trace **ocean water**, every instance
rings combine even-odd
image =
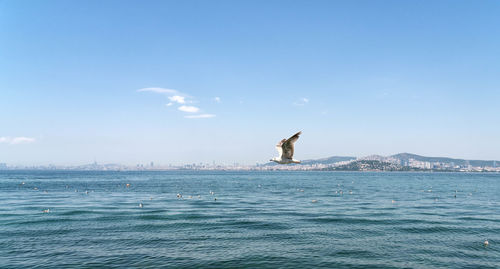
[[[153,172],[0,171],[0,268],[91,268],[96,267],[119,268],[396,268],[500,268],[500,174],[474,173],[413,173],[309,172],[215,172],[193,171]]]

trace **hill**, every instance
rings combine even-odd
[[[418,161],[436,163],[436,162],[443,163],[452,163],[459,166],[467,166],[469,165],[477,167],[495,167],[497,163],[500,163],[500,162],[492,160],[471,160],[459,159],[444,157],[429,157],[408,153],[401,153],[390,156],[391,157],[402,161],[407,162],[411,159],[417,160]]]

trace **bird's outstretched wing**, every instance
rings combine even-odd
[[[279,158],[282,158],[283,156],[283,150],[282,146],[284,142],[285,144],[286,140],[287,139],[284,139],[280,141],[276,146],[277,152],[278,150]]]
[[[294,151],[294,144],[298,139],[301,133],[302,132],[298,132],[283,142],[281,146],[282,148],[283,153],[283,158],[290,159],[294,158],[293,157]]]

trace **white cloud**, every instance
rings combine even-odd
[[[15,144],[30,143],[34,142],[35,140],[34,138],[24,137],[15,137],[14,139],[13,137],[11,144]]]
[[[184,117],[187,118],[194,119],[205,118],[212,118],[217,116],[213,114],[200,114],[198,115],[188,115]]]
[[[187,106],[183,105],[178,108],[179,110],[184,112],[195,113],[199,111],[199,108],[194,106]]]
[[[172,96],[168,97],[171,102],[176,102],[180,104],[184,104],[186,103],[185,98],[185,97],[177,95]]]
[[[18,144],[31,143],[35,142],[35,138],[25,137],[12,137],[14,138],[8,137],[0,137],[0,143],[14,144]]]
[[[197,103],[193,98],[193,97],[173,89],[157,88],[143,88],[136,91],[139,92],[152,92],[166,95],[169,101],[165,106],[170,107],[176,105],[180,105],[176,108],[182,112],[191,113],[197,113],[203,111],[199,107],[186,105],[186,104],[190,104]],[[191,115],[185,117],[187,118],[211,118],[216,116],[213,114],[200,114],[198,115]],[[214,97],[214,102],[220,103],[221,101],[220,97]]]
[[[173,89],[169,89],[161,88],[151,87],[153,88],[143,88],[136,91],[139,92],[152,92],[165,94],[166,93],[170,94],[174,94],[178,93],[178,91]]]
[[[302,98],[300,99],[299,100],[299,101],[293,103],[293,105],[299,106],[303,106],[307,104],[309,101],[309,99],[307,98]]]

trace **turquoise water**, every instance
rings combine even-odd
[[[207,172],[187,171],[165,172],[77,172],[55,171],[0,171],[0,268],[44,267],[49,268],[88,267],[177,268],[438,268],[500,268],[500,175],[481,173],[396,173],[320,172]],[[483,245],[487,238],[489,246]]]

